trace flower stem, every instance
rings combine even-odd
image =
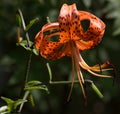
[[[25,32],[26,37],[28,45],[28,47],[31,47],[30,40],[28,33],[29,32],[26,32],[26,27],[25,22],[23,16],[23,15],[20,9],[18,11],[20,15],[23,27],[23,28],[26,33]]]
[[[31,60],[32,56],[32,52],[30,52],[27,64],[26,69],[25,79],[23,80],[25,80],[24,83],[26,84],[28,79],[30,68]]]
[[[30,68],[31,61],[32,55],[32,50],[29,54],[28,61],[27,62],[25,75],[24,80],[24,85],[23,83],[21,94],[23,93],[25,85],[26,85],[28,79]],[[23,27],[23,28],[25,32],[27,43],[29,48],[31,48],[31,45],[29,35],[27,31],[26,33],[26,27],[25,22],[23,16],[23,15],[20,9],[18,11],[20,16]]]
[[[71,84],[73,82],[71,81],[51,81],[48,83],[52,85],[63,84]],[[75,82],[76,84],[80,82],[78,80],[74,80],[74,84]]]
[[[23,100],[27,100],[28,97],[30,93],[30,91],[26,91],[24,95]],[[23,102],[20,106],[19,110],[17,111],[20,113],[22,109],[25,102]]]

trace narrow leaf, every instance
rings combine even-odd
[[[30,22],[26,27],[26,31],[28,31],[33,25],[34,24],[40,19],[38,18],[36,18],[30,21]]]
[[[28,45],[28,44],[27,40],[23,40],[20,42],[15,44],[18,46],[21,46],[27,50],[28,51],[32,51],[35,55],[39,55],[38,51],[33,45],[33,48],[30,48]],[[33,44],[33,42],[31,40],[30,43],[31,47]]]
[[[48,89],[46,85],[42,84],[42,82],[34,80],[35,81],[31,81],[27,83],[25,89],[23,90],[27,91],[38,90],[44,90],[49,93]]]
[[[34,80],[35,81],[30,81],[26,84],[30,86],[31,84],[31,86],[34,85],[42,84],[42,82]]]
[[[16,13],[16,23],[18,27],[21,27],[21,22],[22,24],[20,16],[18,10]]]
[[[34,54],[38,56],[39,54],[38,50],[35,48],[32,50]]]
[[[33,108],[35,105],[35,104],[32,94],[29,95],[29,100]]]
[[[46,86],[42,85],[41,86],[37,86],[25,87],[26,92],[27,91],[38,90],[44,90],[49,93],[48,88]]]
[[[11,104],[15,102],[14,101],[10,99],[5,97],[1,97],[1,99],[3,99],[7,104]]]
[[[14,109],[15,109],[20,105],[23,103],[27,102],[27,100],[19,99],[16,101],[15,101],[14,105]]]

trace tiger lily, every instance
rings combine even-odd
[[[105,30],[105,26],[104,22],[94,15],[88,12],[84,11],[78,11],[76,7],[76,4],[69,5],[65,4],[63,4],[62,8],[61,8],[59,17],[58,22],[50,23],[45,24],[42,28],[37,34],[35,38],[35,45],[36,49],[38,49],[41,56],[47,59],[49,59],[54,60],[59,59],[65,56],[70,56],[72,59],[72,83],[71,88],[73,87],[74,81],[74,71],[76,71],[79,82],[82,89],[82,92],[85,99],[86,99],[86,95],[84,87],[85,80],[80,69],[82,68],[90,73],[95,76],[102,77],[111,78],[111,76],[101,74],[101,68],[103,72],[104,71],[113,70],[112,68],[105,68],[111,64],[108,61],[104,63],[101,65],[98,64],[93,66],[89,66],[83,59],[81,55],[81,52],[85,50],[88,50],[95,47],[101,40],[103,36]],[[90,23],[88,29],[85,31],[83,31],[83,27],[82,26],[81,21],[85,21],[83,20],[88,20]],[[52,41],[51,39],[55,37],[55,36],[59,37],[58,41]],[[71,89],[68,100],[70,97],[70,96],[72,89]]]

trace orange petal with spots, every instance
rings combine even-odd
[[[86,20],[90,21],[90,24],[86,32],[84,32],[84,34],[82,36],[81,40],[77,41],[76,42],[77,45],[80,51],[81,49],[81,51],[85,50],[95,47],[101,40],[103,36],[105,29],[105,24],[101,21],[103,20],[101,20],[92,14],[84,11],[79,11],[81,17],[80,19],[81,21]]]
[[[39,31],[35,37],[35,45],[38,50],[40,49],[42,41],[44,37],[44,32],[46,32],[51,30],[58,29],[59,23],[57,22],[55,23],[45,24],[42,28],[40,32]]]
[[[59,22],[51,23],[44,25],[41,30],[36,36],[35,41],[35,45],[36,47],[39,51],[42,56],[49,59],[58,59],[66,55],[69,56],[71,56],[71,49],[70,42],[75,42],[76,45],[80,52],[81,51],[82,51],[90,49],[97,45],[101,40],[104,33],[105,28],[105,24],[98,18],[92,14],[84,11],[78,11],[75,4],[71,5],[64,4],[61,9],[59,17]],[[84,33],[81,23],[81,21],[85,21],[83,20],[87,20],[91,23],[90,24],[87,30]],[[55,35],[59,36],[59,38],[57,42],[53,42],[49,39],[52,39]],[[58,30],[52,33],[49,31],[53,31],[51,30]],[[44,33],[48,31],[51,33],[47,34],[46,34]]]
[[[58,34],[56,32],[55,34],[47,35],[43,38],[41,45],[39,49],[41,56],[45,57],[43,58],[52,59],[53,60],[58,59],[64,56],[64,53],[61,53],[62,44],[59,42],[55,42],[49,41],[49,39],[51,36],[52,35],[53,36]]]
[[[75,4],[71,5],[64,4],[61,9],[59,17],[59,21],[60,37],[60,41],[61,43],[65,43],[73,40],[74,41],[79,40],[81,39],[82,31],[82,27],[80,22],[80,18],[79,11],[77,9]]]

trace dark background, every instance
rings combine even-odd
[[[0,0],[0,96],[8,97],[14,100],[21,98],[20,96],[21,86],[24,78],[26,65],[29,56],[29,52],[20,46],[16,46],[17,38],[16,13],[16,12],[19,7],[22,11],[26,22],[28,24],[30,20],[31,20],[37,17],[39,18],[39,21],[35,24],[33,26],[29,31],[30,40],[33,41],[36,34],[41,28],[45,24],[47,23],[46,16],[50,18],[51,22],[57,21],[60,9],[63,3],[71,4],[76,3],[78,10],[84,10],[90,12],[94,14],[103,20],[106,24],[106,29],[104,37],[100,44],[96,48],[83,52],[82,55],[85,61],[90,65],[94,65],[99,61],[103,63],[108,60],[114,65],[116,70],[116,74],[119,79],[120,63],[120,0]],[[74,87],[71,100],[67,104],[66,100],[70,89],[70,85],[49,85],[48,88],[51,94],[47,94],[42,91],[33,91],[32,93],[34,97],[35,101],[35,107],[31,107],[30,103],[26,103],[22,111],[22,114],[74,114],[119,114],[120,112],[120,100],[119,81],[116,82],[113,87],[113,82],[109,79],[97,78],[85,73],[84,72],[84,76],[89,77],[99,88],[105,97],[101,100],[93,91],[89,86],[88,89],[88,103],[85,107],[83,99],[80,86],[76,84]],[[42,82],[49,82],[49,75],[47,70],[46,63],[49,62],[52,70],[53,76],[53,80],[60,81],[69,79],[71,75],[71,60],[69,57],[65,57],[59,60],[54,61],[50,61],[43,58],[39,56],[33,55],[32,58],[31,67],[29,76],[29,80],[38,80]],[[0,99],[0,105],[3,106],[3,101]],[[21,33],[21,35],[25,40],[24,34]]]

